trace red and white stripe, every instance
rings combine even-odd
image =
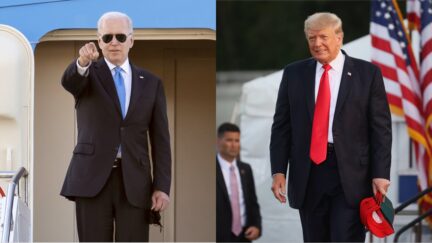
[[[414,30],[415,29],[420,30],[420,19],[421,14],[420,9],[421,9],[421,5],[419,0],[407,0],[406,4],[407,18],[409,22],[409,28],[410,30]]]
[[[422,189],[426,188],[430,185],[428,177],[430,154],[430,142],[425,129],[426,123],[423,106],[424,106],[422,96],[423,88],[420,84],[420,74],[411,48],[410,43],[406,37],[402,19],[393,17],[388,19],[389,22],[383,25],[378,22],[371,21],[370,33],[372,40],[372,62],[379,66],[382,72],[385,86],[390,107],[393,113],[399,115],[403,115],[405,119],[409,135],[413,142],[413,146],[416,157],[416,163],[419,173],[419,183]],[[385,11],[388,7],[393,8],[395,13],[397,6],[395,1],[380,1],[386,4],[386,8],[381,8],[377,5],[377,9],[372,9],[371,15],[379,11]],[[391,36],[390,27],[397,28],[405,34],[402,41]],[[417,9],[421,6],[416,4],[411,7]],[[418,20],[418,24],[420,19],[412,15],[414,20]],[[405,52],[402,48],[403,44],[406,47]],[[432,85],[430,94],[432,95]]]
[[[420,55],[421,59],[420,76],[421,86],[423,98],[423,107],[425,116],[426,124],[426,130],[428,141],[431,142],[432,134],[432,22],[428,21],[422,22],[424,23],[419,22],[418,24],[420,32],[421,44],[421,50]],[[425,172],[429,179],[427,185],[432,186],[431,179],[432,165],[429,160],[429,163],[425,164]],[[415,6],[420,5],[420,1],[407,1],[407,7],[413,5]],[[425,182],[420,185],[422,189],[426,189]],[[416,9],[416,14],[420,13],[420,9]],[[425,9],[422,11],[430,11],[430,9]],[[429,13],[422,13],[425,14],[431,14]]]

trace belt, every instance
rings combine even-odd
[[[120,167],[122,159],[121,158],[117,158],[114,160],[113,167],[114,168]]]
[[[334,143],[328,143],[327,146],[327,153],[331,153],[334,152]]]

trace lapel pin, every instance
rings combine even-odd
[[[347,76],[351,76],[351,72],[346,73],[349,75]]]
[[[143,76],[139,76],[140,79],[144,79],[144,77]]]

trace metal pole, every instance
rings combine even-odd
[[[21,167],[14,175],[11,182],[9,184],[6,199],[5,211],[3,226],[2,243],[6,243],[9,242],[10,230],[13,223],[12,220],[12,212],[14,200],[16,186],[23,175],[27,175],[27,172],[25,168]]]
[[[6,199],[4,220],[3,227],[2,242],[5,243],[9,242],[10,229],[12,224],[12,213],[14,197],[14,193],[16,185],[15,183],[11,182],[8,187],[8,190]]]
[[[411,222],[404,226],[396,232],[394,238],[394,242],[398,242],[400,235],[407,230],[425,218],[432,214],[432,208],[428,210],[427,211],[417,218],[411,221]]]

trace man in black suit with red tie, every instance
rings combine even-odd
[[[288,198],[290,206],[299,210],[303,231],[304,241],[341,241],[348,242],[365,240],[365,230],[360,221],[359,209],[360,201],[378,191],[385,194],[390,183],[391,143],[392,139],[391,128],[391,119],[382,76],[379,68],[368,62],[350,57],[341,50],[343,39],[342,22],[336,15],[329,13],[317,13],[308,17],[305,22],[305,32],[312,58],[290,64],[285,68],[279,90],[271,136],[270,153],[273,178],[272,192],[281,203],[286,203],[285,185],[287,168],[289,163],[288,190]]]
[[[240,130],[235,124],[225,123],[218,127],[218,137],[217,142],[218,152],[216,160],[217,173],[216,178],[217,180],[216,193],[217,206],[216,211],[216,242],[247,242],[258,239],[262,233],[261,224],[261,216],[256,194],[252,170],[249,164],[241,162],[237,159],[240,151]]]
[[[153,223],[159,216],[157,212],[164,210],[168,206],[171,180],[171,156],[165,95],[160,79],[147,71],[131,64],[127,55],[134,42],[132,22],[127,15],[117,12],[108,12],[101,16],[98,22],[98,43],[104,58],[97,60],[99,53],[94,43],[88,43],[79,49],[79,57],[68,66],[62,78],[62,86],[74,96],[77,116],[78,134],[77,141],[61,192],[63,196],[75,201],[79,241],[112,241],[114,236],[116,241],[148,241],[149,233],[149,223]],[[150,144],[152,164],[150,162]]]

